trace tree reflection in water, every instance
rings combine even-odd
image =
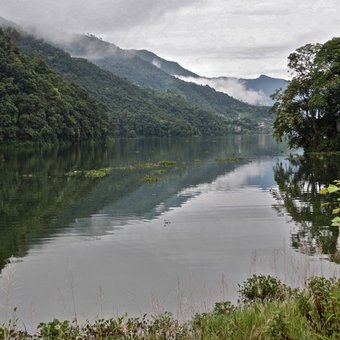
[[[332,216],[332,207],[329,205],[324,206],[321,204],[331,200],[332,198],[318,194],[321,188],[333,182],[334,179],[340,178],[340,156],[317,156],[305,155],[303,156],[291,156],[287,160],[278,162],[274,168],[274,177],[278,186],[278,190],[273,190],[273,196],[277,199],[278,204],[272,207],[280,214],[287,214],[294,221],[296,226],[292,231],[291,237],[292,243],[292,247],[306,254],[311,255],[316,253],[320,253],[328,256],[330,260],[340,264],[340,244],[339,229],[336,227],[330,227]]]

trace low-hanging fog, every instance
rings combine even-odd
[[[223,78],[225,77],[217,78],[191,77],[176,76],[180,79],[188,82],[192,82],[201,85],[207,85],[213,88],[217,91],[225,93],[237,99],[250,104],[259,105],[270,105],[270,98],[267,97],[263,91],[257,91],[247,88],[244,82],[241,80],[233,78]]]

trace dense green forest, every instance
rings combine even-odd
[[[288,56],[288,68],[293,77],[285,91],[277,91],[273,97],[276,101],[272,109],[276,116],[274,123],[274,136],[279,140],[286,139],[290,147],[301,147],[307,151],[339,151],[340,145],[340,37],[336,37],[323,44],[308,44],[299,48]]]
[[[267,115],[266,109],[245,104],[210,88],[186,83],[176,79],[136,56],[125,57],[127,52],[116,47],[117,56],[122,53],[120,67],[125,63],[124,72],[128,70],[137,77],[148,77],[150,83],[141,85],[154,88],[144,88],[119,77],[83,58],[73,58],[66,52],[28,34],[22,30],[16,31],[11,29],[1,34],[2,71],[1,88],[1,108],[0,141],[20,140],[25,141],[80,141],[90,139],[105,139],[111,135],[122,137],[151,136],[224,135],[237,127],[238,131],[250,131],[256,128],[258,119]],[[113,45],[103,42],[111,55]],[[94,37],[85,37],[96,42],[101,41]],[[161,82],[156,86],[149,86],[151,82]],[[176,84],[176,89],[172,88],[171,83]],[[157,72],[149,72],[151,68]]]
[[[108,113],[112,118],[117,129],[117,135],[126,137],[143,136],[216,135],[222,135],[228,132],[230,121],[224,117],[213,112],[192,106],[188,103],[181,96],[144,89],[114,75],[104,70],[82,58],[73,58],[67,53],[43,41],[24,34],[19,41],[19,49],[25,53],[42,56],[51,67],[60,74],[73,81],[87,90],[108,107]]]
[[[14,47],[8,35],[0,29],[0,141],[31,141],[52,142],[59,140],[77,142],[92,139],[106,139],[112,128],[106,113],[107,109],[84,90],[70,81],[67,81],[51,70],[41,58],[23,55]],[[12,30],[8,30],[13,37],[18,34]]]
[[[190,104],[214,111],[230,118],[242,117],[248,118],[256,122],[258,119],[269,118],[267,107],[253,106],[235,99],[224,93],[216,91],[212,88],[208,86],[201,86],[193,83],[189,83],[176,78],[153,65],[145,56],[138,51],[130,50],[123,50],[115,45],[102,40],[92,35],[77,35],[71,40],[60,45],[64,49],[72,54],[86,58],[100,67],[120,77],[125,78],[134,83],[140,86],[165,92],[169,92],[179,95],[187,100]]]

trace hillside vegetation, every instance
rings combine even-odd
[[[105,106],[101,104],[80,87],[71,82],[66,80],[51,70],[41,58],[26,56],[18,52],[7,35],[0,28],[0,141],[31,141],[52,142],[59,140],[77,142],[92,139],[106,139],[110,134],[111,128]]]
[[[268,108],[250,105],[235,99],[225,93],[219,92],[208,86],[203,86],[183,81],[165,72],[170,71],[176,66],[175,62],[170,65],[160,58],[155,60],[172,68],[163,70],[152,63],[152,56],[141,51],[121,49],[115,45],[102,40],[92,35],[77,35],[70,41],[58,45],[73,55],[84,57],[102,68],[120,77],[125,78],[137,85],[165,92],[169,92],[179,95],[192,105],[198,106],[208,110],[212,110],[229,118],[247,117],[254,121],[269,117]],[[177,69],[181,68],[178,64]]]
[[[185,99],[178,95],[144,89],[114,75],[102,69],[90,62],[82,58],[72,58],[68,53],[45,42],[28,35],[22,35],[19,41],[19,49],[27,54],[42,56],[49,66],[64,77],[80,85],[107,106],[109,114],[113,119],[117,135],[130,137],[139,136],[175,136],[198,135],[221,135],[228,132],[229,121],[224,117],[204,109],[190,105]]]

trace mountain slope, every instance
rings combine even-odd
[[[270,77],[265,75],[261,75],[255,79],[251,79],[231,77],[202,77],[184,68],[180,65],[171,61],[166,60],[147,50],[132,50],[138,57],[150,63],[167,73],[187,82],[192,82],[199,85],[207,85],[213,88],[217,91],[225,93],[237,99],[253,104],[272,105],[272,101],[270,97],[275,91],[278,88],[286,89],[288,82],[283,79]]]
[[[239,101],[231,97],[224,93],[218,92],[208,86],[202,86],[192,83],[188,83],[172,76],[163,71],[149,62],[139,58],[134,50],[125,50],[121,49],[115,45],[104,41],[93,36],[78,35],[72,40],[58,46],[75,56],[80,56],[89,60],[104,69],[116,75],[127,79],[140,86],[146,87],[163,91],[170,91],[183,97],[192,105],[199,106],[205,109],[212,110],[231,118],[235,118],[240,116],[255,119],[268,117],[268,109],[264,107],[257,107]]]
[[[258,78],[254,79],[239,79],[242,81],[246,84],[247,88],[258,91],[263,91],[268,97],[275,92],[276,89],[281,89],[279,88],[285,89],[289,82],[283,79],[270,77],[265,75],[260,75]]]
[[[130,50],[130,51],[143,60],[148,62],[152,64],[166,73],[170,75],[176,76],[191,77],[199,77],[198,75],[184,68],[179,64],[176,62],[166,60],[160,57],[154,53],[147,50]]]
[[[28,141],[51,142],[58,140],[77,142],[90,139],[105,139],[109,134],[110,126],[105,107],[78,86],[63,79],[49,68],[40,58],[35,58],[23,55],[14,47],[9,36],[17,37],[17,32],[12,30],[5,33],[0,28],[0,141]]]
[[[157,136],[180,135],[218,135],[225,134],[228,130],[228,125],[225,118],[208,111],[190,106],[182,97],[144,89],[139,87],[104,70],[82,58],[73,58],[67,53],[43,41],[28,35],[22,35],[19,44],[20,50],[26,53],[43,56],[50,67],[65,77],[73,81],[87,90],[104,103],[108,108],[117,128],[117,135],[122,136]]]

